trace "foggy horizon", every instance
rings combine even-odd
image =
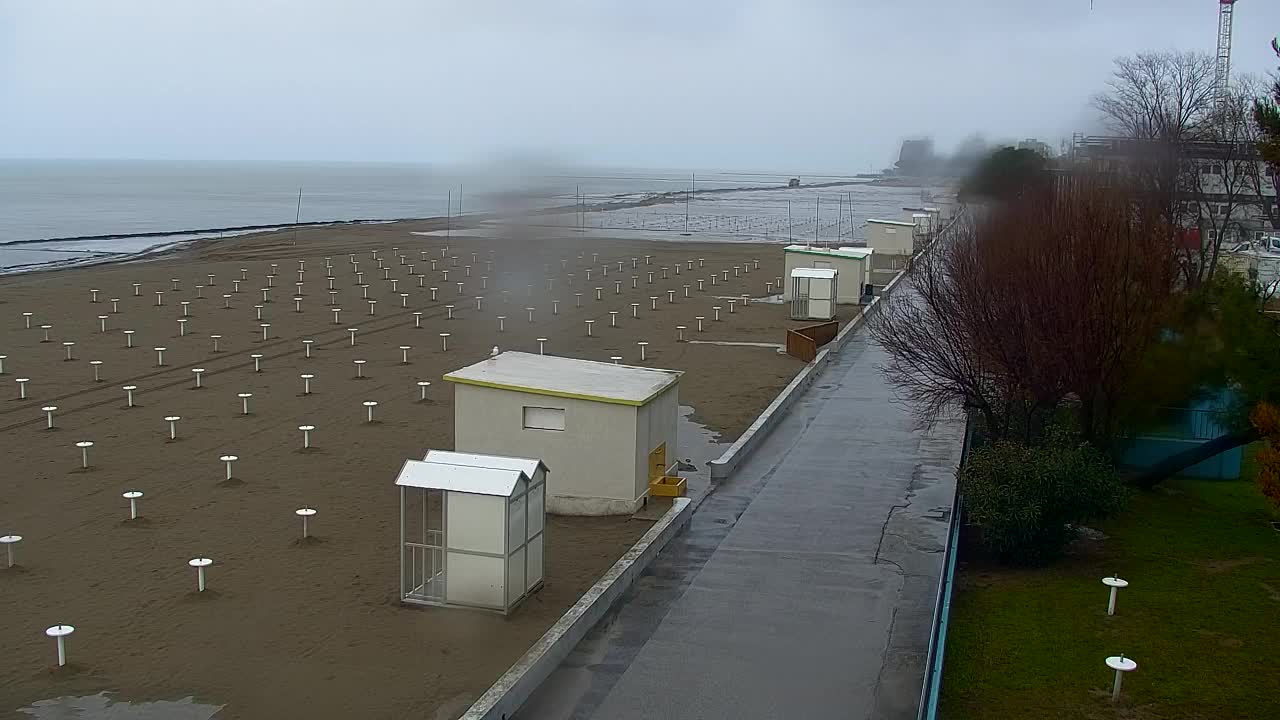
[[[121,159],[214,162],[375,162],[455,166],[516,161],[550,167],[851,174],[892,167],[902,139],[929,136],[943,153],[977,133],[990,142],[1037,138],[1055,148],[1073,133],[1101,130],[1088,98],[1103,89],[1116,56],[1166,49],[1212,52],[1216,38],[1216,1],[1135,2],[1070,0],[1034,6],[1009,0],[967,5],[925,0],[908,7],[827,0],[680,3],[662,0],[639,6],[551,0],[534,4],[503,1],[484,6],[431,6],[400,0],[381,0],[350,7],[334,2],[254,4],[241,0],[200,7],[138,0],[119,2],[0,0],[0,107],[0,157],[19,159]],[[1242,0],[1236,8],[1233,72],[1264,74],[1278,67],[1268,41],[1280,28],[1280,4]]]

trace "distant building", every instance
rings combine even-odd
[[[1054,154],[1051,146],[1035,138],[1029,138],[1019,142],[1016,149],[1030,150],[1046,158],[1053,158]]]
[[[904,140],[901,146],[899,158],[896,164],[897,173],[904,175],[921,175],[929,172],[935,163],[935,158],[932,138]]]
[[[1182,182],[1189,188],[1180,193],[1177,222],[1184,228],[1198,230],[1206,243],[1220,243],[1224,249],[1243,243],[1262,244],[1265,236],[1280,229],[1275,180],[1253,146],[1245,143],[1234,147],[1211,142],[1187,142],[1182,145],[1184,172]],[[1073,162],[1103,172],[1117,172],[1149,150],[1150,142],[1118,137],[1092,137],[1076,136],[1072,151]],[[1241,171],[1235,170],[1234,182],[1235,190],[1229,193],[1223,176],[1227,169],[1225,156],[1235,156],[1236,167],[1250,163],[1256,164],[1261,186],[1261,196],[1249,189]],[[1229,212],[1229,221],[1223,221]]]

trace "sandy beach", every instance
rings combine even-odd
[[[11,713],[35,701],[111,690],[120,701],[194,698],[224,708],[218,717],[455,717],[534,642],[650,524],[627,518],[551,518],[546,586],[508,618],[476,611],[410,608],[397,603],[397,496],[391,483],[402,462],[431,448],[452,448],[452,391],[442,374],[486,357],[493,346],[536,352],[543,337],[546,353],[683,370],[680,401],[725,441],[735,439],[803,364],[768,347],[677,342],[677,324],[689,340],[781,344],[789,322],[782,304],[753,303],[729,313],[728,297],[759,296],[782,269],[779,245],[586,240],[568,231],[499,239],[472,238],[457,230],[445,254],[430,222],[312,228],[286,232],[204,243],[148,261],[0,278],[0,352],[6,355],[0,383],[0,444],[12,462],[0,503],[0,533],[22,534],[17,567],[0,571],[6,619],[0,630],[7,657],[0,669],[0,712]],[[42,630],[58,622],[74,625],[68,669],[54,670],[54,647]],[[210,556],[209,590],[198,594],[190,557]],[[140,519],[129,521],[126,490],[143,490]],[[317,508],[306,544],[294,509]],[[303,452],[299,425],[313,425],[312,450]],[[237,455],[231,483],[219,456]],[[304,264],[301,300],[294,302],[300,259]],[[331,258],[335,295],[329,295],[325,257]],[[84,470],[78,441],[93,441]],[[375,423],[366,423],[366,400],[376,401]],[[56,406],[53,431],[46,428],[45,406]],[[167,416],[177,416],[177,439],[170,442]],[[128,409],[124,385],[134,385],[135,407]],[[430,381],[427,402],[420,401],[419,381]],[[253,393],[245,416],[238,393]],[[19,401],[18,377],[31,378]],[[305,396],[302,373],[315,375]],[[637,341],[649,342],[641,364]],[[167,348],[160,368],[155,347]],[[315,340],[305,358],[303,339]]]

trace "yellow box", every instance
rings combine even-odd
[[[685,478],[674,476],[663,476],[651,481],[649,487],[651,496],[660,497],[684,497],[687,492],[687,486]]]

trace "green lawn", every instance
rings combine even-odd
[[[1280,518],[1250,481],[1209,481],[1176,479],[1153,491],[1136,494],[1126,514],[1098,526],[1109,538],[1080,548],[1049,569],[1004,570],[962,553],[947,642],[941,707],[943,719],[1146,718],[1192,719],[1280,718],[1280,533],[1268,524]],[[1138,670],[1125,677],[1123,698],[1115,707],[1108,702],[1112,673],[1103,664],[1104,657],[1122,652],[1138,661]],[[1132,583],[1120,593],[1116,616],[1106,616],[1107,591],[1099,579],[1114,572]]]

